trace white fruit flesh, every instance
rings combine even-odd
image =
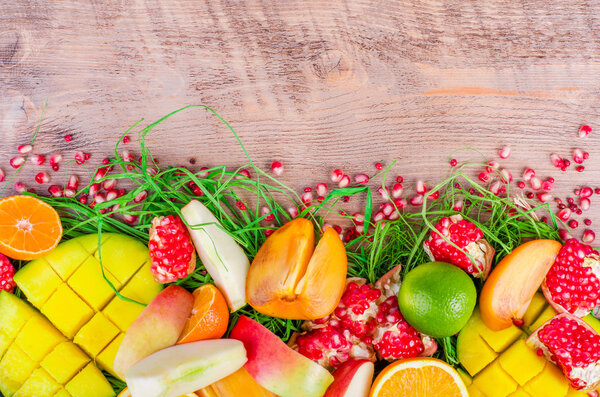
[[[204,340],[170,347],[159,351],[145,358],[138,362],[128,370],[125,377],[132,397],[177,397],[205,387],[231,374],[239,369],[246,363],[247,359],[245,348],[240,341],[229,339],[221,339],[217,340]]]
[[[202,204],[198,200],[193,200],[180,210],[186,222],[197,252],[202,262],[220,290],[224,295],[232,312],[236,311],[246,304],[245,284],[250,264],[248,258],[238,243],[226,232],[222,228],[215,216]]]
[[[346,391],[343,396],[346,397],[367,397],[372,384],[374,371],[374,367],[373,363],[369,362],[361,365],[354,375]]]

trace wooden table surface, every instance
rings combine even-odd
[[[579,185],[600,186],[600,2],[579,0],[493,1],[256,1],[140,0],[136,1],[0,0],[0,168],[12,175],[8,160],[16,154],[16,146],[31,139],[44,102],[48,102],[34,152],[44,154],[59,152],[71,159],[77,150],[91,151],[95,165],[112,150],[117,136],[140,117],[151,121],[186,104],[210,105],[234,126],[256,164],[266,167],[276,158],[285,164],[283,180],[299,188],[327,180],[332,169],[340,167],[351,175],[359,172],[374,173],[373,163],[399,161],[394,171],[410,183],[419,178],[435,182],[447,171],[448,158],[455,149],[474,147],[492,160],[501,146],[511,145],[513,156],[501,163],[518,175],[525,166],[533,166],[541,177],[555,176],[555,194],[563,198]],[[162,164],[186,164],[191,157],[197,159],[196,165],[242,165],[246,160],[231,134],[204,111],[185,112],[155,131],[149,142]],[[576,146],[591,152],[583,173],[553,169],[548,156],[553,151],[568,157]],[[39,167],[27,165],[18,178],[30,186]],[[584,140],[577,137],[578,127],[585,122],[597,130]],[[600,223],[600,206],[593,201],[588,216]],[[458,160],[477,159],[473,154],[458,153]],[[74,135],[71,143],[63,141],[64,134]]]

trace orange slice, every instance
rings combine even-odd
[[[18,195],[5,198],[0,200],[0,252],[13,259],[28,260],[44,256],[54,249],[62,237],[62,226],[58,213],[49,205],[34,197],[25,195]]]
[[[191,314],[186,323],[177,344],[181,344],[191,342],[207,339],[217,339],[222,337],[227,329],[229,317],[229,311],[226,300],[220,291],[213,284],[206,284],[197,288],[193,293],[195,299]]]
[[[467,389],[456,370],[446,363],[438,359],[417,357],[398,361],[386,367],[376,378],[370,390],[369,397],[391,397],[395,396],[412,397],[469,397]]]

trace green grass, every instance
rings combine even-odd
[[[322,203],[305,208],[301,205],[298,193],[255,165],[232,127],[213,110],[203,105],[184,107],[138,130],[140,163],[124,161],[120,156],[121,149],[117,143],[110,165],[117,171],[99,180],[116,179],[119,185],[133,186],[127,194],[112,201],[98,204],[93,209],[74,198],[57,198],[39,197],[59,211],[63,223],[65,240],[84,234],[110,232],[125,233],[147,244],[149,224],[154,216],[180,213],[180,208],[192,199],[198,199],[213,212],[225,231],[235,239],[252,260],[265,239],[265,230],[273,227],[264,226],[261,207],[269,207],[275,216],[275,224],[280,225],[291,219],[287,209],[290,204],[297,207],[301,216],[313,220],[316,230],[321,230],[325,218],[331,212],[340,213],[343,196],[361,196],[366,204],[364,209],[365,219],[370,219],[373,212],[373,200],[370,188],[363,186],[332,190]],[[349,264],[348,275],[365,278],[372,282],[401,262],[403,274],[418,265],[430,261],[422,247],[424,241],[434,229],[433,225],[442,217],[456,214],[453,208],[458,199],[467,202],[462,214],[484,231],[485,237],[496,250],[495,264],[525,239],[536,238],[558,239],[557,224],[547,204],[535,207],[532,201],[523,200],[532,207],[527,209],[516,205],[512,197],[497,197],[468,176],[470,168],[486,166],[484,162],[467,164],[450,169],[446,178],[433,187],[426,197],[434,191],[441,192],[437,200],[426,200],[417,212],[402,212],[398,220],[365,224],[365,233],[347,243]],[[146,143],[146,138],[157,125],[181,111],[210,111],[234,135],[248,159],[248,163],[236,170],[229,170],[224,166],[216,166],[208,170],[208,177],[202,179],[186,168],[178,167],[159,168],[154,162],[152,154]],[[231,315],[230,329],[240,315],[246,315],[258,321],[286,341],[300,326],[300,321],[272,318],[259,313],[248,306]],[[456,337],[437,340],[440,348],[435,355],[453,365],[459,365],[455,349]],[[212,281],[199,261],[195,272],[178,284],[190,290]],[[552,225],[537,221],[534,212],[542,209],[550,214]],[[121,222],[120,214],[137,215],[139,220],[135,226]],[[391,165],[373,177],[385,186]],[[132,203],[133,198],[143,190],[148,192],[148,198],[141,204]],[[242,167],[253,171],[252,180],[241,176],[237,173]],[[107,374],[116,391],[120,391],[125,384]],[[197,185],[204,193],[199,198],[193,194],[190,183]],[[247,209],[243,212],[234,204],[239,200],[246,200]],[[135,133],[142,119],[122,135]],[[82,187],[77,196],[89,190],[90,185]],[[481,280],[477,279],[476,285],[481,289]],[[119,204],[118,209],[112,210],[114,204]]]

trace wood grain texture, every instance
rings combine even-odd
[[[433,182],[445,174],[448,157],[455,149],[472,147],[493,159],[498,148],[508,143],[513,149],[512,158],[502,163],[518,174],[524,165],[534,166],[540,176],[555,176],[558,196],[566,196],[577,184],[600,184],[600,3],[596,1],[383,1],[230,1],[136,0],[78,1],[0,0],[0,167],[9,172],[8,159],[14,155],[16,146],[30,139],[45,99],[48,103],[35,151],[46,154],[59,151],[70,159],[76,150],[91,150],[97,162],[113,148],[117,136],[140,117],[151,121],[183,105],[202,103],[212,107],[234,126],[257,165],[266,166],[275,158],[285,163],[283,180],[299,188],[326,180],[332,168],[342,167],[347,173],[372,172],[374,162],[399,160],[394,171],[410,182],[420,177]],[[232,135],[212,117],[198,110],[186,112],[156,130],[149,142],[162,163],[185,164],[189,158],[197,158],[197,166],[223,164],[237,166],[246,162]],[[570,154],[574,147],[582,147],[592,154],[584,173],[556,171],[550,164],[549,153]],[[598,132],[583,141],[575,137],[581,123],[590,123]],[[20,178],[31,185],[36,168],[28,165]],[[591,212],[600,223],[600,205],[593,203]],[[477,159],[476,154],[458,153],[458,160]],[[75,137],[68,145],[62,138],[67,132]]]

